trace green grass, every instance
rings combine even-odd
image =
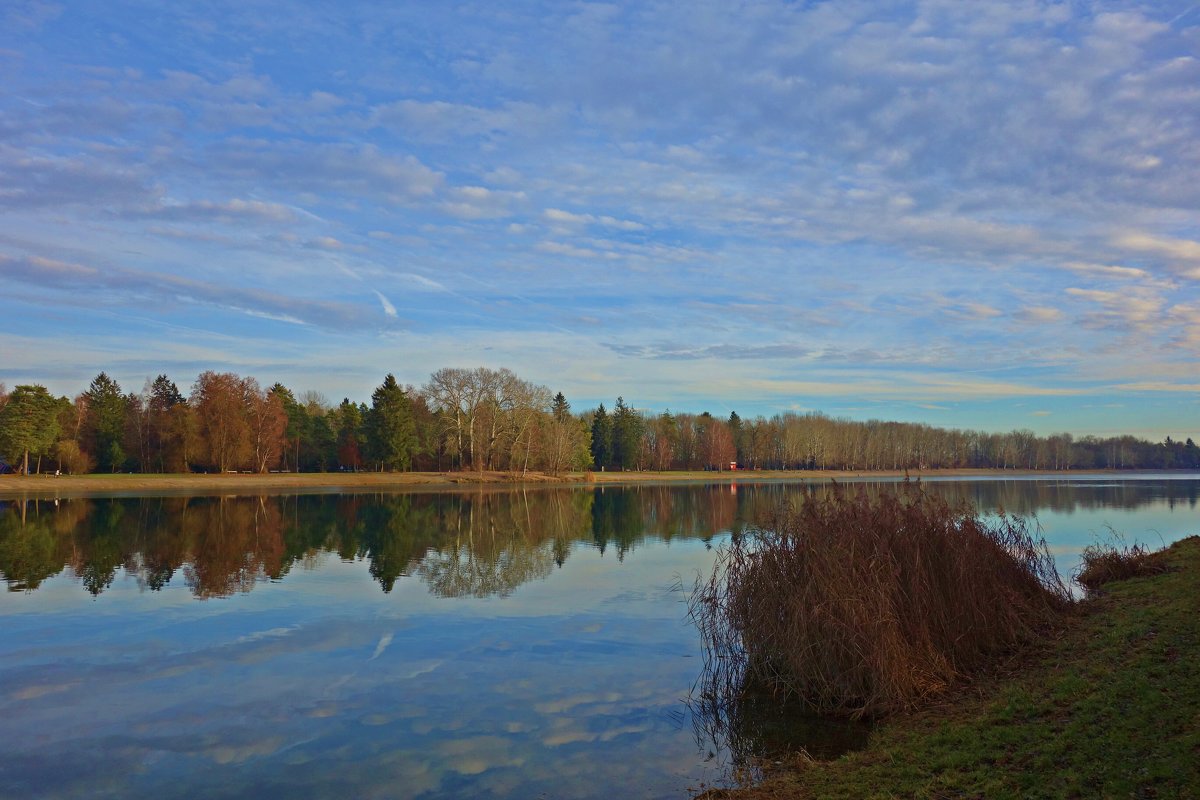
[[[1172,571],[1108,584],[1103,596],[1087,601],[1061,634],[1003,674],[977,683],[935,708],[889,721],[873,731],[868,749],[826,764],[798,761],[747,792],[712,792],[711,797],[780,798],[1010,798],[1200,798],[1200,537],[1190,537],[1157,555]]]

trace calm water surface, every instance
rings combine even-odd
[[[707,570],[721,541],[801,490],[797,485],[768,484],[374,495],[106,498],[7,503],[0,510],[0,572],[7,586],[0,603],[0,797],[308,797],[681,798],[703,783],[724,783],[749,751],[766,752],[779,744],[755,730],[738,735],[738,752],[705,737],[684,702],[703,665],[680,587]],[[1200,479],[1156,476],[1135,480],[1106,477],[1069,480],[937,481],[929,486],[982,508],[1037,516],[1064,573],[1074,568],[1081,548],[1113,529],[1154,547],[1200,531]],[[855,731],[805,728],[810,751],[838,750]]]

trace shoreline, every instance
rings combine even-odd
[[[1124,475],[1196,475],[1184,470],[1041,470],[939,469],[918,471],[894,470],[786,470],[597,472],[550,475],[534,471],[525,474],[494,471],[476,472],[402,472],[223,474],[184,473],[166,474],[117,474],[0,476],[0,499],[95,494],[195,493],[222,494],[267,493],[299,494],[312,492],[413,491],[463,490],[482,487],[633,485],[684,483],[766,483],[874,479],[885,480],[959,478],[1003,479],[1072,478],[1088,476],[1117,477]]]
[[[1200,537],[1193,534],[1154,555],[1169,568],[1162,573],[1112,582],[1066,617],[1060,631],[1016,654],[989,674],[961,686],[920,710],[877,721],[864,748],[824,762],[802,754],[780,755],[763,764],[762,780],[733,788],[708,788],[696,800],[757,800],[883,797],[1193,797],[1200,786],[1200,763],[1194,756],[1198,740],[1194,722],[1200,712],[1200,618],[1193,612],[1200,583]]]

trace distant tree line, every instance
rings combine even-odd
[[[41,385],[19,385],[9,394],[0,383],[0,455],[19,471],[107,472],[274,471],[538,470],[553,473],[588,468],[591,459],[588,424],[572,414],[567,400],[504,369],[439,369],[423,389],[400,385],[390,373],[372,394],[370,405],[345,399],[335,407],[314,391],[298,396],[280,382],[265,388],[254,378],[209,371],[199,375],[186,397],[165,374],[146,382],[141,392],[126,392],[103,371],[76,398],[54,397]]]
[[[937,428],[923,424],[835,419],[816,412],[743,419],[735,412],[723,419],[707,413],[640,413],[619,396],[610,412],[604,405],[577,415],[563,394],[522,379],[507,369],[439,369],[422,388],[401,385],[390,373],[372,393],[370,405],[345,399],[333,406],[315,391],[297,395],[279,382],[264,388],[255,378],[208,371],[199,376],[186,396],[165,374],[148,381],[140,392],[127,392],[103,371],[76,398],[54,397],[41,385],[0,386],[0,456],[19,471],[116,472],[407,470],[488,470],[561,472],[588,469],[622,470],[777,469],[872,470],[967,468],[1056,470],[1200,468],[1200,449],[1192,440],[1151,442],[1130,436],[1073,438],[1068,432],[1041,437],[1026,429],[1002,433]]]
[[[1190,439],[1155,443],[1129,436],[1101,438],[1060,433],[1042,437],[1027,429],[1004,433],[936,428],[925,424],[837,419],[818,413],[790,413],[744,420],[734,411],[724,420],[706,413],[642,415],[632,411],[619,399],[612,415],[601,406],[592,417],[593,464],[611,469],[722,469],[735,463],[739,469],[912,470],[947,468],[978,468],[1027,470],[1114,469],[1200,469],[1200,448]]]

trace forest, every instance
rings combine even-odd
[[[564,394],[520,378],[508,369],[440,369],[422,386],[402,385],[389,373],[364,404],[344,399],[336,406],[314,391],[297,394],[278,382],[266,388],[252,377],[209,371],[201,373],[186,395],[165,374],[147,381],[140,392],[126,391],[103,371],[76,397],[55,397],[39,384],[0,388],[0,468],[18,472],[115,473],[354,471],[538,471],[554,474],[584,470],[724,470],[728,469],[909,470],[983,468],[1007,470],[1200,469],[1200,449],[1192,440],[1152,442],[1130,436],[1101,438],[1060,433],[1042,437],[1029,430],[995,432],[938,428],[916,423],[833,418],[820,413],[788,413],[744,419],[734,412],[723,418],[707,413],[644,413],[618,397],[613,406],[574,412]]]

